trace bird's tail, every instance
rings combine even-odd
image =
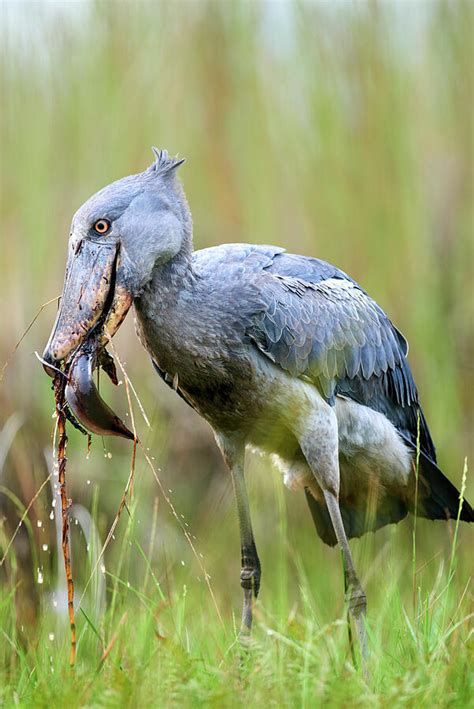
[[[420,450],[419,465],[419,479],[420,483],[417,504],[417,514],[430,519],[456,519],[459,513],[460,501],[460,494],[456,487],[452,484],[439,468],[424,452]],[[467,500],[463,498],[460,513],[460,520],[467,522],[474,522],[474,512]],[[415,499],[409,501],[410,512],[414,512]]]

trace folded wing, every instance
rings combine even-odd
[[[261,296],[261,309],[255,313],[249,335],[261,352],[294,376],[308,378],[315,384],[329,403],[333,405],[336,395],[343,395],[385,414],[402,434],[416,444],[418,433],[418,416],[420,421],[420,447],[434,462],[437,455],[419,404],[417,391],[406,357],[408,348],[406,341],[377,304],[354,282],[341,273],[313,282],[299,277],[263,270],[258,285]]]

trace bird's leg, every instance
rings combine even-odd
[[[239,463],[230,467],[237,506],[241,543],[241,563],[240,580],[244,595],[240,636],[246,636],[250,635],[252,623],[253,605],[253,597],[257,598],[259,592],[261,575],[260,563],[255,544],[251,525],[250,512],[244,476],[244,465]]]
[[[365,623],[366,605],[366,596],[356,573],[339,506],[339,491],[340,479],[338,453],[338,428],[337,421],[334,411],[328,406],[325,410],[315,412],[315,416],[308,415],[296,422],[295,431],[305,458],[315,477],[315,482],[307,486],[317,496],[322,490],[337,541],[342,551],[345,576],[346,595],[350,612],[354,618],[360,643],[363,671],[366,676],[365,664],[367,653],[367,644]]]
[[[356,573],[349,545],[345,531],[337,497],[333,492],[327,490],[323,490],[324,496],[337,540],[342,550],[345,576],[345,582],[347,598],[350,612],[354,618],[359,639],[361,650],[363,668],[365,674],[365,662],[367,658],[367,640],[365,624],[366,606],[367,608],[366,595]]]
[[[250,635],[252,623],[253,611],[253,596],[257,598],[259,590],[261,573],[260,568],[260,564],[254,542],[251,547],[245,546],[242,542],[241,547],[241,569],[240,578],[244,596],[240,633],[241,637]]]
[[[349,607],[347,607],[347,621],[348,637],[351,655],[352,661],[355,668],[357,665],[354,647]],[[345,599],[348,596],[349,588],[346,570],[344,561],[344,557],[341,550],[341,555],[343,570],[344,585],[344,589]]]
[[[244,595],[240,636],[245,637],[250,635],[252,623],[253,603],[253,597],[257,598],[260,586],[261,569],[252,530],[249,505],[244,476],[244,465],[245,449],[243,443],[233,441],[226,437],[216,434],[217,441],[231,474],[237,506],[241,544],[241,565],[240,580]]]

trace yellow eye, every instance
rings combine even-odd
[[[105,234],[110,230],[110,226],[111,226],[109,221],[105,219],[98,219],[100,220],[96,221],[93,227],[96,232],[97,233],[101,235]]]

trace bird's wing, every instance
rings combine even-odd
[[[203,274],[214,280],[218,279],[219,271],[225,271],[227,280],[230,271],[234,271],[234,277],[245,270],[258,270],[271,266],[273,258],[285,252],[284,248],[268,245],[257,245],[245,243],[227,243],[215,246],[197,250],[193,252],[193,268],[197,275]]]
[[[334,396],[336,382],[346,377],[353,378],[359,373],[368,381],[374,374],[378,376],[400,362],[401,348],[395,331],[381,309],[351,281],[338,278],[330,278],[313,284],[301,279],[277,274],[265,275],[258,280],[263,306],[261,312],[255,314],[255,327],[251,335],[260,349],[283,368],[295,376],[306,375],[313,379],[320,379],[323,390],[328,400]],[[405,398],[412,399],[413,393],[409,387],[407,391],[401,390],[399,396],[401,403]]]
[[[420,446],[432,460],[436,459],[435,449],[418,402],[418,394],[406,357],[408,348],[407,343],[382,310],[359,286],[342,272],[324,262],[298,257],[291,263],[291,255],[284,254],[275,258],[272,265],[261,270],[254,282],[258,295],[259,305],[255,310],[247,334],[260,351],[293,376],[304,377],[315,383],[328,402],[333,404],[336,395],[344,395],[385,414],[400,431],[415,445],[420,425]],[[306,270],[304,277],[288,275],[290,270],[301,272],[302,268]]]

